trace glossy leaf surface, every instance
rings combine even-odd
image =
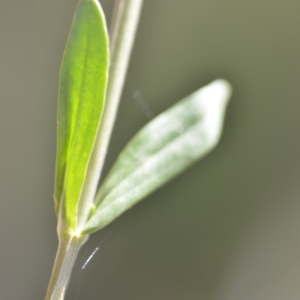
[[[215,147],[219,140],[223,124],[224,115],[231,92],[231,86],[224,80],[217,80],[190,95],[157,117],[139,131],[122,151],[103,184],[97,196],[95,210],[85,227],[84,232],[89,233],[101,229],[139,201],[180,173],[205,155]]]
[[[77,209],[89,161],[100,122],[104,104],[105,92],[107,83],[108,61],[108,39],[106,26],[104,16],[101,8],[99,4],[96,0],[81,0],[77,7],[68,39],[64,55],[60,73],[60,83],[58,109],[57,153],[56,168],[55,191],[56,211],[63,209],[63,216],[67,221],[71,228],[76,228],[76,221]]]

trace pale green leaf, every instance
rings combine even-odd
[[[139,201],[180,173],[205,155],[215,147],[219,140],[221,133],[225,111],[231,92],[231,86],[224,80],[217,80],[190,95],[154,119],[137,133],[121,153],[100,189],[96,201],[96,208],[84,229],[85,234],[101,229]]]
[[[97,0],[81,0],[77,7],[68,39],[64,55],[60,73],[60,83],[58,109],[58,127],[55,190],[54,194],[56,203],[56,211],[63,208],[63,214],[71,228],[76,228],[76,223],[77,209],[89,161],[95,140],[101,117],[104,105],[105,92],[107,83],[108,61],[108,39],[106,26],[104,16],[101,8]]]

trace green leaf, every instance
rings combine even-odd
[[[56,169],[55,190],[54,194],[56,205],[56,211],[63,210],[62,214],[72,229],[76,228],[76,220],[78,204],[86,174],[89,160],[92,152],[104,105],[104,101],[107,82],[108,62],[108,38],[105,20],[101,7],[96,0],[81,0],[77,7],[65,50],[60,73],[60,82],[58,110],[57,152]]]
[[[221,133],[225,111],[231,92],[231,86],[224,80],[217,80],[190,95],[157,117],[138,132],[128,144],[119,156],[99,191],[96,201],[96,209],[85,226],[83,232],[90,233],[101,229],[139,201],[180,173],[205,155],[215,147],[219,140]]]

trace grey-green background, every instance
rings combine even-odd
[[[226,78],[233,84],[234,94],[229,106],[222,140],[215,151],[183,175],[149,197],[106,229],[92,236],[80,253],[67,296],[68,300],[94,299],[111,300],[242,300],[262,299],[267,300],[300,299],[300,189],[299,185],[300,161],[299,119],[300,45],[300,2],[293,0],[255,0],[249,1],[227,0],[146,0],[144,6],[118,119],[114,132],[108,159],[108,167],[129,138],[149,120],[149,112],[156,115],[189,93],[217,78]],[[6,300],[28,300],[43,299],[50,274],[57,244],[52,195],[54,170],[57,88],[59,67],[76,0],[32,0],[20,1],[0,0],[0,131],[1,135],[0,270],[0,298]],[[102,0],[109,22],[113,4],[112,0]],[[83,271],[82,266],[94,250],[100,248]],[[134,99],[139,91],[139,100]]]

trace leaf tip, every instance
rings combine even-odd
[[[198,98],[205,112],[205,119],[203,125],[206,129],[206,131],[211,139],[212,145],[216,145],[220,138],[225,113],[227,105],[232,93],[232,88],[229,82],[223,79],[217,79],[205,87],[199,90]]]
[[[232,93],[232,89],[231,84],[227,81],[223,79],[217,79],[201,90],[203,99],[206,99],[207,102],[212,105],[218,105],[218,106],[226,104],[230,98],[230,97]]]

